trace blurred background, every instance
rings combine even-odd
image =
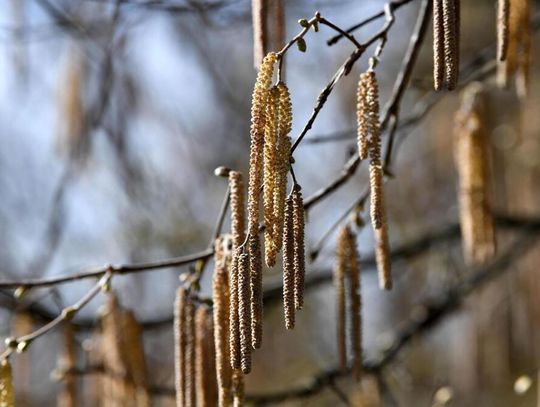
[[[97,266],[154,260],[192,253],[207,247],[227,185],[212,173],[220,165],[247,172],[251,94],[256,73],[253,67],[251,5],[248,0],[201,1],[163,0],[5,0],[0,10],[0,146],[0,271],[2,280],[52,276]],[[532,247],[515,253],[498,277],[466,297],[460,308],[415,336],[383,370],[380,383],[385,402],[403,406],[444,405],[467,406],[534,406],[537,402],[537,369],[540,363],[539,246],[534,235],[522,236],[517,228],[499,227],[499,253],[519,240]],[[458,233],[451,232],[445,239],[430,238],[457,225],[456,178],[452,152],[453,116],[459,104],[459,92],[433,95],[431,37],[429,32],[400,111],[403,119],[414,115],[428,102],[437,102],[422,120],[397,133],[398,148],[390,169],[395,176],[386,185],[391,247],[398,248],[420,241],[418,251],[394,260],[395,289],[388,293],[379,292],[373,267],[367,264],[362,273],[363,324],[365,359],[376,358],[405,322],[426,311],[422,304],[434,300],[475,271],[464,264]],[[538,42],[533,35],[530,95],[519,101],[513,89],[497,90],[493,76],[486,76],[490,146],[492,150],[494,209],[498,215],[540,220],[540,140]],[[247,394],[268,394],[309,385],[311,377],[336,366],[335,301],[331,279],[308,289],[305,309],[298,314],[295,331],[285,331],[280,300],[266,304],[264,346],[254,354],[254,370],[247,378]],[[295,171],[306,198],[335,178],[355,148],[356,83],[359,74],[367,68],[367,58],[362,58],[339,84],[295,155]],[[174,384],[172,309],[180,268],[115,277],[112,285],[123,307],[132,309],[142,326],[149,384],[155,388],[171,388]],[[304,127],[319,93],[353,49],[345,40],[329,48],[325,42],[334,33],[322,26],[320,32],[307,34],[307,53],[293,49],[287,54],[285,73],[293,104],[293,139]],[[32,291],[18,302],[7,289],[0,295],[1,336],[36,328],[86,293],[92,282],[83,281]],[[34,343],[27,354],[13,357],[19,405],[54,405],[61,384],[50,378],[62,348],[62,330],[57,330]],[[301,0],[285,2],[287,40],[299,32],[298,18],[311,18],[316,10],[340,27],[348,27],[383,9],[384,1]],[[310,210],[306,227],[308,253],[363,191],[368,175],[362,166],[350,182]],[[416,0],[396,11],[396,20],[378,66],[382,105],[388,98],[418,14],[420,0]],[[495,1],[462,2],[462,63],[467,64],[495,41]],[[321,406],[345,404],[339,393],[351,393],[355,385],[345,377],[311,397],[287,400],[274,405]],[[79,364],[84,366],[94,322],[104,299],[97,297],[75,319]],[[329,274],[334,260],[335,235],[330,236],[308,268],[308,275]],[[373,251],[371,227],[359,228],[359,251],[367,259]],[[98,405],[98,395],[81,391],[90,375],[79,375],[81,405]],[[369,38],[385,22],[379,19],[354,34],[359,41]],[[265,283],[270,289],[279,285],[281,269],[265,270]],[[172,406],[175,400],[167,394],[154,394],[151,405]],[[211,266],[203,278],[202,293],[210,296]]]

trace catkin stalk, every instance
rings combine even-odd
[[[13,381],[12,370],[11,365],[8,359],[5,359],[0,362],[0,405],[4,407],[15,407],[15,394],[13,386]]]
[[[292,198],[293,214],[292,212],[293,224],[293,239],[294,243],[293,252],[294,274],[294,293],[295,307],[298,311],[303,308],[304,299],[305,273],[305,254],[304,231],[304,206],[300,184],[295,184],[293,188]]]
[[[216,365],[219,398],[219,407],[224,407],[228,406],[231,395],[231,376],[232,372],[229,360],[230,355],[229,350],[229,283],[225,260],[221,246],[221,240],[217,239],[215,246],[215,266],[213,278],[213,304],[214,334]]]
[[[286,200],[285,211],[285,221],[283,235],[284,244],[283,257],[283,302],[285,322],[286,329],[293,329],[295,324],[295,300],[294,261],[294,245],[293,220],[293,198],[291,194]]]

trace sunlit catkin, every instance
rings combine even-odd
[[[305,226],[304,207],[300,184],[295,184],[293,188],[292,196],[293,214],[292,212],[293,234],[293,260],[294,266],[294,297],[295,307],[298,311],[303,308],[304,298],[305,272],[305,254],[304,231]]]
[[[265,262],[270,268],[275,265],[278,250],[275,240],[275,222],[274,199],[274,194],[278,185],[279,177],[279,153],[278,149],[279,133],[279,88],[273,87],[270,91],[267,107],[267,114],[264,138],[264,164],[263,179],[264,215],[265,229],[264,233],[265,241]]]
[[[237,369],[233,371],[232,381],[233,383],[233,407],[242,407],[244,404],[245,393],[244,380],[243,374],[241,370]]]
[[[253,46],[254,54],[254,65],[256,69],[259,69],[267,48],[266,19],[267,11],[265,5],[265,0],[252,0],[252,18],[253,34],[254,48]]]
[[[13,384],[12,370],[11,365],[8,359],[3,359],[5,360],[0,361],[0,406],[4,407],[15,407],[15,395],[14,391]]]
[[[260,348],[262,342],[263,328],[263,310],[262,271],[262,258],[259,235],[248,235],[248,246],[250,270],[250,284],[251,306],[251,330],[252,338],[251,340],[253,349],[257,349]]]
[[[271,84],[274,66],[277,56],[275,53],[269,53],[264,59],[260,67],[254,89],[252,98],[251,119],[251,126],[250,135],[251,139],[248,196],[248,230],[249,234],[257,234],[259,225],[259,213],[260,195],[263,179],[264,149],[264,139],[268,90]]]
[[[215,407],[217,403],[215,384],[215,366],[210,359],[214,359],[209,351],[210,347],[210,340],[213,334],[209,307],[201,307],[196,309],[195,320],[195,349],[196,403],[196,407]]]
[[[348,272],[349,263],[348,262],[348,243],[347,241],[349,232],[348,227],[344,227],[340,233],[338,239],[336,253],[336,265],[334,269],[334,284],[336,292],[337,306],[337,343],[339,359],[339,363],[342,370],[347,368],[346,326],[346,309],[345,286],[345,279]]]
[[[509,30],[508,25],[509,24],[510,0],[498,0],[497,11],[497,61],[504,61],[506,58],[508,42],[508,34]]]
[[[188,294],[187,290],[183,288],[179,288],[177,291],[174,309],[174,327],[175,349],[175,379],[176,401],[177,407],[182,407],[187,405],[186,391],[187,385],[187,313]]]
[[[218,383],[219,407],[224,407],[228,406],[231,395],[231,376],[232,372],[229,360],[230,356],[229,349],[229,284],[225,258],[222,248],[222,239],[217,239],[215,245],[213,287],[213,307],[214,329],[214,336],[217,378]]]
[[[251,301],[249,269],[249,257],[247,253],[241,253],[238,257],[238,309],[239,321],[240,343],[240,366],[243,373],[248,374],[251,370],[251,357],[252,345],[251,322]]]
[[[295,312],[294,293],[295,289],[294,272],[294,244],[293,219],[293,198],[291,194],[286,200],[285,211],[285,219],[283,235],[284,246],[283,249],[283,300],[284,316],[286,329],[293,329],[295,324]]]
[[[231,224],[231,232],[233,239],[233,251],[245,241],[245,227],[244,204],[244,188],[242,174],[237,171],[230,171],[229,174],[230,200]]]
[[[459,181],[459,190],[460,220],[464,255],[467,262],[471,264],[485,263],[495,254],[495,239],[494,224],[491,209],[491,201],[489,183],[489,167],[488,162],[489,152],[487,142],[487,136],[484,121],[482,94],[482,85],[478,83],[473,83],[466,88],[463,94],[461,107],[456,115],[455,124],[455,141],[454,145],[455,159]]]

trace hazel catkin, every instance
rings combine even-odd
[[[305,253],[304,230],[305,226],[304,207],[300,184],[295,184],[293,188],[292,197],[292,202],[293,210],[292,214],[293,234],[293,252],[294,274],[294,297],[295,307],[298,311],[303,308],[304,299],[305,271]]]
[[[258,235],[248,235],[248,244],[250,275],[251,314],[251,330],[252,338],[251,340],[253,349],[257,349],[261,347],[262,339],[263,311],[262,270],[262,257],[260,245],[260,240]]]
[[[244,201],[244,188],[242,174],[237,171],[230,171],[229,174],[230,201],[231,221],[231,232],[233,240],[233,251],[244,242],[245,238]]]
[[[250,290],[249,267],[249,257],[247,253],[242,253],[238,255],[238,312],[239,322],[240,344],[240,366],[243,373],[248,374],[251,370],[251,357],[252,345],[251,322],[251,297]]]
[[[0,405],[7,407],[15,407],[15,395],[13,385],[13,381],[12,370],[11,365],[8,359],[3,359],[5,360],[0,361]]]
[[[294,267],[294,245],[293,220],[293,198],[291,194],[286,200],[285,211],[285,219],[283,235],[284,246],[283,251],[283,304],[286,329],[293,329],[295,324],[295,285],[294,276],[295,272]]]

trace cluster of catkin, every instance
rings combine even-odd
[[[489,153],[487,135],[484,120],[482,97],[482,85],[478,83],[473,83],[466,88],[463,93],[461,107],[455,117],[455,141],[454,145],[455,159],[459,181],[459,197],[460,219],[464,254],[468,263],[476,264],[483,263],[488,260],[494,255],[496,248],[494,222],[491,210],[491,204],[489,182]]]
[[[190,291],[182,287],[177,290],[174,317],[175,355],[175,373],[176,403],[178,407],[209,407],[218,405],[218,391],[214,337],[214,324],[213,315],[209,307],[203,304],[197,304]]]
[[[337,339],[340,365],[342,369],[346,369],[350,360],[354,376],[356,380],[360,380],[362,369],[362,345],[361,312],[360,278],[359,259],[356,246],[356,237],[347,224],[341,231],[338,238],[336,258],[337,260],[334,272],[334,282],[337,298]],[[347,337],[349,343],[347,347]]]
[[[370,186],[370,214],[375,237],[375,245],[377,265],[379,276],[379,284],[382,289],[391,289],[392,283],[390,264],[388,235],[383,193],[383,167],[381,157],[381,136],[379,120],[379,104],[378,85],[375,72],[371,69],[360,75],[357,94],[357,119],[358,131],[357,140],[359,157],[363,160],[370,158],[369,170]]]
[[[459,70],[460,29],[460,0],[434,0],[433,5],[433,51],[434,73],[434,86],[435,90],[441,90],[444,84],[448,90],[454,90],[458,82]]]
[[[517,92],[520,97],[526,97],[528,88],[531,46],[530,9],[530,0],[498,0],[497,31],[497,59],[498,63],[497,76],[498,85],[505,88],[509,82],[511,77],[515,75]]]

